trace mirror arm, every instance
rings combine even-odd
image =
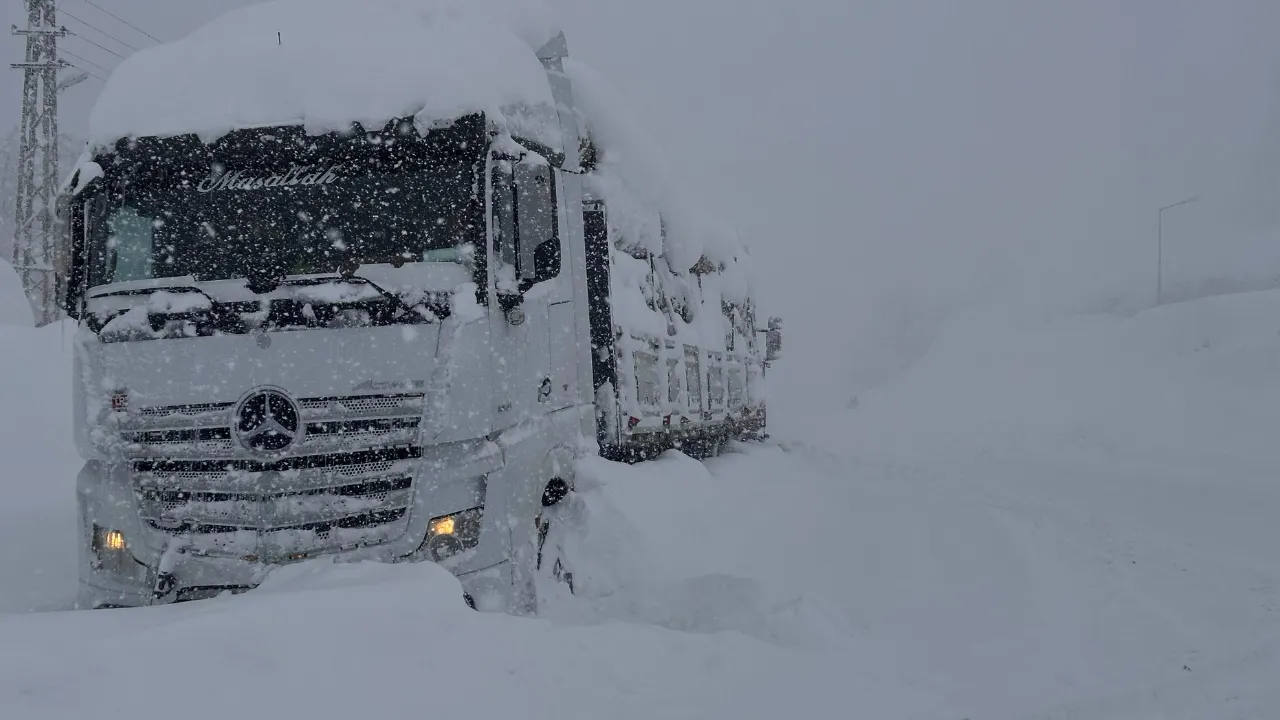
[[[548,146],[533,140],[513,136],[513,140],[522,147],[531,152],[541,156],[553,167],[558,168],[562,168],[565,162],[565,154],[561,152],[557,152]]]
[[[505,292],[497,292],[497,299],[499,308],[505,313],[522,304],[524,297],[524,292],[509,293]]]
[[[508,293],[498,292],[497,297],[498,305],[508,323],[517,326],[523,324],[525,318],[525,314],[521,306],[524,298],[524,291],[514,293]]]

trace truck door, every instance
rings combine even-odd
[[[496,312],[490,312],[492,359],[495,380],[494,395],[495,431],[548,411],[554,390],[550,358],[551,309],[555,294],[551,283],[559,274],[560,256],[553,172],[544,159],[530,152],[520,159],[493,156],[490,161],[492,242],[490,258],[491,299]]]
[[[550,351],[550,374],[552,382],[552,392],[548,402],[549,409],[561,409],[578,401],[579,368],[578,307],[573,301],[572,273],[570,269],[573,250],[570,246],[572,230],[570,223],[564,172],[557,171],[553,174],[554,184],[552,188],[556,209],[556,233],[560,262],[559,273],[550,281],[549,331]]]

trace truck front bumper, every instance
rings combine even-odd
[[[427,518],[433,513],[432,506],[456,512],[468,503],[468,499],[449,499],[456,494],[449,486],[431,487],[429,492],[418,492],[414,509],[419,519],[410,521],[404,536],[380,546],[325,552],[284,560],[261,561],[257,556],[210,552],[208,547],[193,547],[180,536],[142,522],[129,473],[125,466],[89,461],[77,477],[77,497],[80,522],[78,607],[84,609],[142,606],[203,599],[229,592],[243,592],[258,586],[275,567],[314,558],[343,561],[372,561],[389,562],[428,561],[420,549],[426,536]],[[456,575],[477,609],[503,611],[513,603],[513,575],[509,558],[509,530],[498,521],[501,499],[491,496],[492,505],[485,508],[478,546],[439,563]]]
[[[211,598],[226,593],[241,593],[252,589],[262,582],[272,569],[279,566],[222,558],[187,557],[172,568],[170,584],[162,594],[157,593],[159,574],[155,569],[140,566],[137,576],[127,576],[98,567],[86,567],[81,572],[78,596],[78,608],[86,609],[137,607],[190,601]],[[503,561],[494,566],[457,575],[467,600],[479,610],[499,612],[507,610],[512,602],[512,570],[510,561]],[[324,557],[353,561],[375,559],[358,553],[336,553]]]

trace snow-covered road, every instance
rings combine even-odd
[[[65,404],[66,354],[57,330],[0,329],[0,376],[10,414],[0,444],[0,703],[5,716],[125,718],[164,712],[194,718],[229,716],[386,717],[463,714],[479,717],[634,717],[1114,718],[1280,718],[1280,487],[1272,439],[1280,428],[1280,293],[1202,300],[1128,318],[1082,317],[1029,326],[990,315],[955,323],[910,372],[838,417],[784,419],[771,446],[743,446],[702,464],[673,453],[638,467],[586,460],[575,502],[576,532],[566,539],[580,595],[554,597],[539,620],[482,614],[464,609],[455,580],[434,566],[294,565],[247,595],[163,608],[92,612],[67,611],[74,594],[74,461],[64,404],[40,412],[49,397]]]

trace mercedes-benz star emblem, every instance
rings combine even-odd
[[[241,445],[252,451],[270,453],[282,451],[297,439],[301,431],[300,412],[296,403],[284,392],[272,389],[263,389],[251,393],[240,403],[235,416],[235,433]]]

